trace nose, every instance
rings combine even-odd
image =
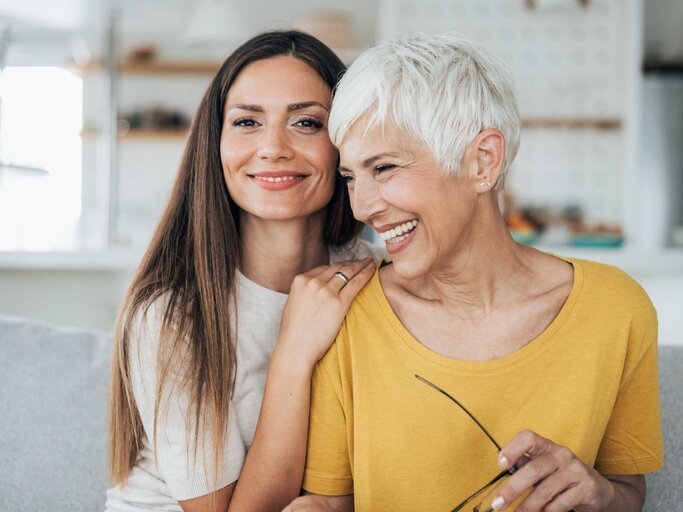
[[[354,216],[358,220],[365,223],[369,223],[373,217],[382,212],[387,208],[387,204],[381,196],[378,183],[371,177],[367,177],[359,174],[355,179],[353,186],[349,188],[349,197]]]
[[[270,125],[264,129],[258,143],[257,156],[262,159],[274,161],[291,159],[294,155],[294,151],[288,137],[288,135],[283,127],[276,125]]]

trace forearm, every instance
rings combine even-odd
[[[645,496],[645,480],[643,475],[634,475],[632,476],[615,476],[605,477],[611,486],[613,491],[613,495],[608,507],[604,508],[601,512],[641,512],[644,504]]]
[[[297,499],[288,506],[283,512],[354,512],[354,504],[353,495],[337,496],[325,496],[312,494],[308,494]]]
[[[305,461],[308,427],[312,365],[295,362],[276,350],[271,360],[258,422],[253,440],[228,510],[233,511],[280,511],[289,503],[299,495],[302,481]]]

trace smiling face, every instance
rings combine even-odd
[[[456,253],[466,247],[472,233],[472,226],[478,195],[475,180],[468,177],[468,173],[463,172],[463,177],[448,175],[434,157],[429,149],[417,140],[406,135],[391,123],[366,131],[362,118],[346,133],[340,147],[340,173],[347,183],[355,217],[375,229],[384,242],[397,274],[408,280],[444,269]]]
[[[252,62],[241,71],[228,92],[221,136],[220,149],[224,175],[230,195],[241,210],[241,215],[268,220],[289,220],[307,217],[324,209],[333,195],[337,152],[327,134],[327,119],[331,98],[330,88],[313,69],[301,60],[286,55]]]

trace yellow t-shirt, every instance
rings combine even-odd
[[[434,353],[411,336],[394,313],[383,292],[378,271],[354,301],[335,342],[314,372],[307,460],[303,487],[309,492],[325,495],[354,494],[355,511],[447,511],[497,475],[497,449],[471,419],[445,396],[415,378],[416,373],[439,386],[461,402],[502,446],[526,428],[570,448],[580,459],[603,474],[642,474],[659,469],[663,463],[663,443],[660,427],[657,370],[657,322],[655,310],[642,288],[622,271],[606,265],[573,259],[574,281],[569,297],[552,324],[538,337],[519,350],[497,360],[481,362],[457,360]]]

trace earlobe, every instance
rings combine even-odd
[[[476,178],[478,191],[485,192],[493,188],[498,179],[503,164],[505,152],[505,144],[503,135],[498,129],[485,129],[477,137],[477,146],[478,152]]]

